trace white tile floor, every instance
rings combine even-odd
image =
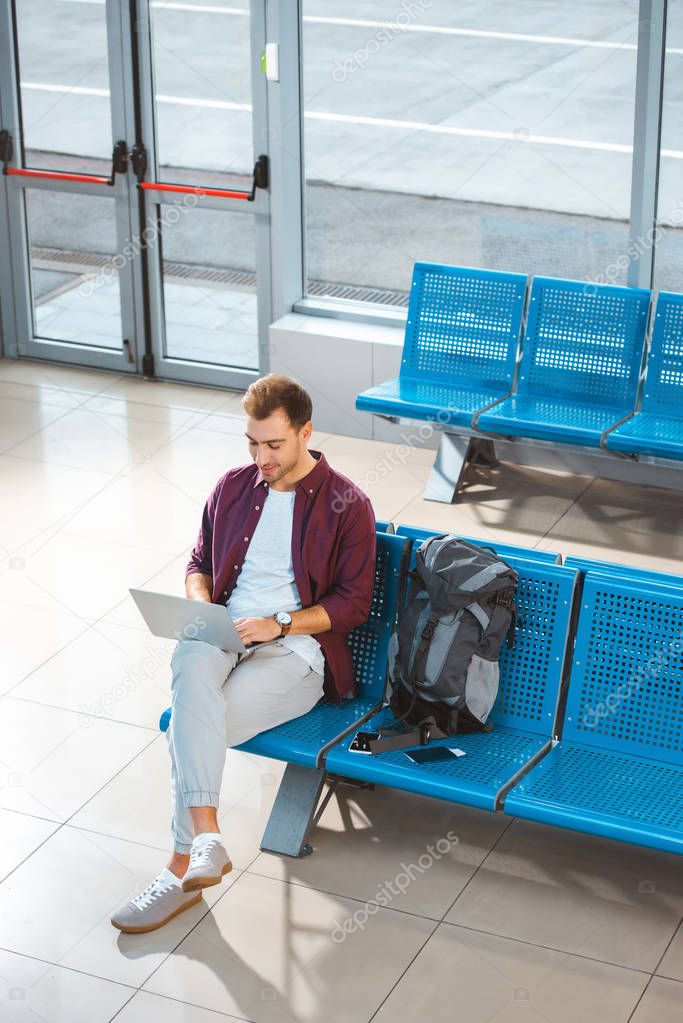
[[[182,593],[184,568],[208,488],[227,466],[246,460],[236,394],[132,379],[90,371],[4,360],[0,362],[0,616],[3,649],[0,703],[0,1023],[39,1019],[53,1023],[202,1023],[235,1018],[259,1023],[460,1020],[470,1023],[560,1023],[598,1019],[603,1023],[672,1023],[683,1020],[683,868],[675,857],[391,791],[345,790],[329,804],[313,837],[315,855],[297,862],[259,852],[259,841],[284,767],[279,763],[228,750],[219,817],[236,867],[223,885],[207,890],[203,901],[156,933],[128,937],[110,927],[109,913],[159,871],[170,847],[167,749],[156,720],[169,701],[169,644],[148,636],[126,594],[132,584]],[[379,517],[568,552],[572,550],[683,573],[680,495],[505,465],[495,473],[496,487],[475,478],[458,506],[440,506],[420,498],[432,454],[413,450],[410,459],[368,490]],[[360,482],[387,454],[383,443],[316,434],[315,443],[334,464]],[[459,838],[446,855],[374,914],[364,910],[381,887],[451,829]],[[339,925],[349,917],[356,928],[341,942]]]

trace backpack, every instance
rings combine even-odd
[[[518,574],[494,553],[446,533],[428,538],[417,549],[415,570],[408,573],[409,582],[407,600],[399,610],[397,627],[389,643],[390,708],[397,719],[414,729],[396,734],[395,727],[379,731],[395,737],[374,739],[369,745],[373,754],[427,743],[430,738],[442,738],[462,732],[492,729],[487,720],[498,693],[500,650],[505,639],[513,647],[516,612],[514,597]]]

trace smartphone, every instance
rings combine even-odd
[[[460,754],[445,746],[436,746],[434,747],[427,747],[404,751],[404,755],[416,764],[428,763],[448,760],[452,758],[458,758]]]
[[[369,747],[369,742],[379,738],[379,732],[368,732],[360,731],[355,734],[352,742],[349,747],[349,752],[368,754],[372,753]]]

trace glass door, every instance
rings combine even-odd
[[[238,0],[234,6],[161,0],[0,0],[0,156],[3,166],[0,224],[10,238],[10,256],[0,267],[5,354],[52,359],[202,383],[243,386],[267,367],[265,335],[270,318],[270,280],[266,76],[262,67],[265,49],[265,0]]]
[[[265,5],[263,0],[244,0],[234,5],[209,5],[191,0],[179,5],[153,1],[141,4],[138,14],[142,121],[148,159],[147,174],[139,187],[144,197],[144,219],[149,231],[149,309],[155,371],[160,376],[243,387],[267,366],[265,332],[270,321],[269,222],[266,79],[260,62],[265,49]]]
[[[0,75],[3,178],[6,194],[5,225],[10,239],[10,258],[2,273],[3,296],[13,313],[4,317],[5,353],[60,360],[135,372],[140,348],[134,312],[135,271],[131,260],[124,255],[131,240],[131,182],[128,140],[133,130],[123,98],[128,31],[118,0],[88,4],[59,0],[0,0]]]

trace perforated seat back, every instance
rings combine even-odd
[[[630,577],[641,580],[647,580],[657,583],[679,587],[683,590],[683,576],[679,575],[659,572],[653,570],[577,556],[570,555],[565,557],[563,563],[569,567],[576,568],[582,573],[595,572]]]
[[[642,403],[643,411],[665,415],[675,415],[683,420],[683,295],[671,293],[661,292],[658,297]]]
[[[566,649],[569,633],[573,595],[578,574],[576,570],[557,565],[512,556],[507,553],[501,558],[519,574],[515,597],[519,619],[515,629],[514,648],[509,648],[505,643],[501,650],[499,692],[489,719],[495,723],[543,735],[549,738],[553,735]],[[413,541],[410,566],[414,568],[416,551],[422,541],[419,537]]]
[[[414,267],[400,376],[404,378],[492,388],[505,392],[511,388],[522,319],[527,278],[523,275],[417,262]]]
[[[384,694],[386,678],[388,645],[395,618],[398,598],[403,557],[409,546],[404,537],[378,532],[374,588],[370,613],[367,621],[350,632],[349,640],[355,667],[359,696],[379,702]]]
[[[555,564],[560,562],[561,556],[554,552],[489,541],[478,538],[457,535],[462,539],[477,545],[491,548],[503,558],[513,556]],[[434,531],[405,525],[399,525],[396,530],[397,534],[421,542],[429,537],[438,534]],[[411,567],[414,567],[415,554],[416,546],[413,550]]]
[[[574,569],[506,556],[504,560],[517,571],[519,577],[515,597],[519,619],[515,631],[514,648],[504,645],[501,652],[499,693],[491,715],[494,725],[506,725],[549,737],[553,736],[570,626],[573,596],[578,574]]]
[[[646,331],[650,296],[649,290],[591,284],[536,276],[532,285],[517,393],[576,400],[587,404],[617,407],[629,411],[634,407]]]
[[[683,765],[683,590],[646,579],[629,578],[595,572],[586,576],[582,598],[569,689],[563,738],[607,750]]]

